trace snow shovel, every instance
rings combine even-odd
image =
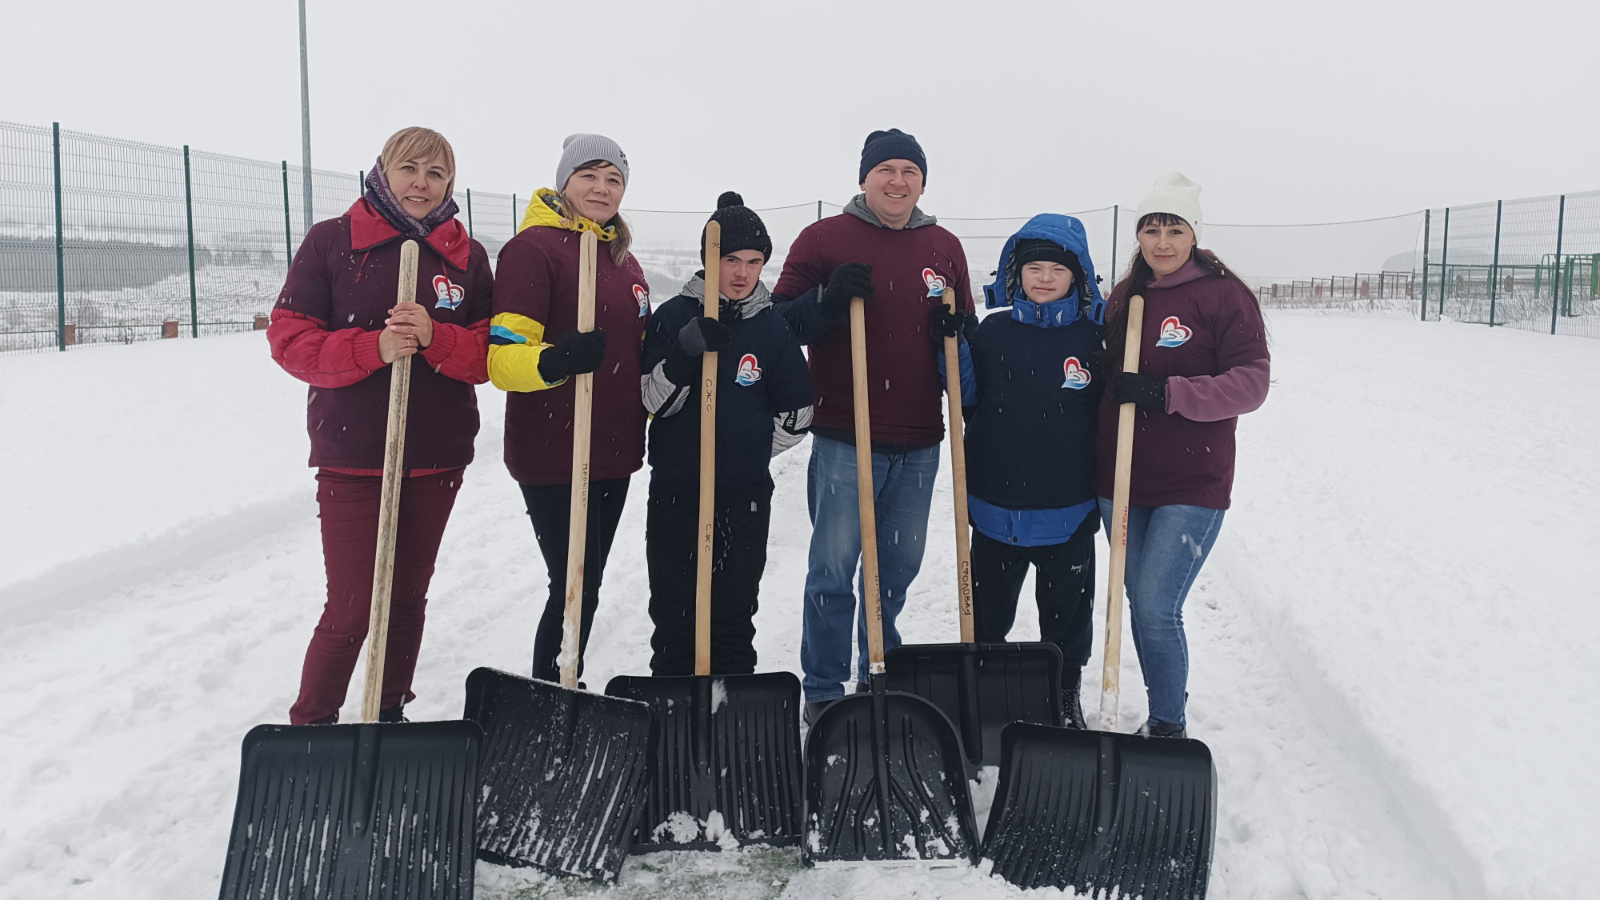
[[[468,676],[465,717],[484,727],[477,837],[478,858],[505,865],[537,867],[553,874],[609,882],[616,879],[641,813],[652,726],[647,704],[586,692],[578,686],[583,582],[587,532],[593,375],[574,375],[574,453],[565,611],[559,685],[485,668],[476,669]],[[596,236],[586,231],[580,238],[578,330],[594,330]]]
[[[788,672],[712,676],[710,655],[711,585],[714,543],[717,353],[703,353],[700,399],[700,481],[696,591],[695,675],[675,677],[618,676],[608,683],[606,694],[649,703],[659,736],[651,760],[647,808],[633,845],[633,852],[692,849],[713,850],[751,843],[779,846],[797,843],[800,837],[801,751],[799,731],[800,683]],[[719,313],[720,222],[706,225],[704,315],[715,320]]]
[[[966,757],[968,777],[976,777],[978,767],[999,765],[1001,730],[1014,720],[1056,726],[1064,724],[1061,697],[1062,658],[1058,647],[1046,642],[975,643],[965,458],[957,337],[944,338],[947,401],[950,424],[957,563],[958,606],[961,644],[904,645],[887,652],[888,689],[913,693],[932,702],[959,728]],[[953,290],[943,292],[953,313],[957,310],[957,299]]]
[[[412,357],[405,356],[392,363],[385,455],[362,709],[363,725],[257,726],[244,737],[240,783],[220,894],[221,900],[301,897],[373,898],[394,896],[470,900],[474,887],[473,832],[481,729],[467,721],[376,725],[382,691]],[[398,301],[415,301],[418,245],[408,240],[402,245]]]
[[[960,740],[949,719],[935,705],[916,695],[888,690],[884,658],[877,550],[863,299],[853,297],[850,310],[855,416],[855,433],[865,618],[867,622],[870,690],[833,701],[817,717],[806,740],[806,833],[801,857],[808,866],[819,862],[906,859],[977,861],[978,842]]]
[[[1199,740],[1114,734],[1118,705],[1122,608],[1135,406],[1121,405],[1115,471],[1101,721],[1104,732],[1082,731],[1017,723],[1003,729],[1000,775],[985,836],[984,857],[992,861],[994,873],[1022,888],[1073,888],[1080,896],[1138,896],[1148,900],[1198,900],[1206,895],[1213,852],[1216,810],[1216,773],[1209,749]],[[1124,371],[1137,371],[1144,298],[1135,295],[1130,302]]]

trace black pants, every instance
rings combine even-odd
[[[1023,582],[1030,564],[1037,568],[1036,595],[1042,640],[1056,645],[1062,653],[1064,668],[1070,671],[1088,663],[1092,643],[1095,565],[1093,538],[1099,517],[1092,515],[1066,543],[1026,548],[1002,543],[974,530],[971,549],[974,599],[974,629],[977,642],[1005,641],[1012,627]]]
[[[711,674],[753,674],[757,658],[753,643],[760,582],[765,566],[771,508],[770,497],[716,509],[713,518],[714,539],[711,584]],[[658,676],[694,674],[698,510],[696,501],[676,502],[651,499],[648,506],[646,548],[650,585],[649,611],[653,624],[651,672]]]
[[[561,651],[566,588],[571,484],[544,486],[520,485],[550,579],[547,602],[535,636],[532,672],[534,678],[550,681],[559,680],[557,658]],[[580,640],[580,672],[582,653],[588,643],[604,568],[622,513],[627,494],[629,478],[591,481],[589,494]]]

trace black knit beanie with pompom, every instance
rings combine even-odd
[[[767,230],[758,214],[746,206],[742,198],[737,192],[727,191],[718,198],[717,209],[709,219],[721,225],[721,254],[725,256],[734,253],[747,250],[754,250],[762,253],[765,259],[771,259],[773,245]],[[701,257],[705,255],[705,233],[703,229],[701,239]]]

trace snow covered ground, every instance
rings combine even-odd
[[[1383,316],[1272,313],[1275,386],[1266,408],[1242,421],[1235,506],[1190,600],[1191,733],[1210,745],[1219,765],[1220,810],[1212,898],[1539,898],[1584,896],[1597,879],[1599,707],[1592,698],[1600,573],[1600,476],[1595,465],[1600,357],[1593,341]],[[7,473],[0,538],[0,898],[154,898],[214,896],[223,861],[243,733],[255,723],[284,720],[323,587],[303,424],[304,388],[273,367],[260,334],[0,358],[0,457]],[[515,487],[500,464],[500,396],[484,388],[485,426],[439,560],[412,718],[458,716],[466,672],[479,665],[524,669],[545,574]],[[479,864],[479,897],[588,896],[618,898],[1022,897],[1022,893],[977,870],[869,866],[803,870],[794,850],[658,855],[631,858],[617,887],[600,889]],[[807,534],[803,447],[777,459],[773,541],[757,625],[762,667],[795,670]],[[648,670],[641,472],[608,571],[585,680]],[[956,635],[948,478],[937,485],[928,557],[901,621],[907,641],[948,641]],[[1143,720],[1136,658],[1124,653],[1122,721]],[[1097,652],[1084,688],[1092,710],[1099,685]],[[1019,637],[1038,634],[1030,610],[1020,616]]]

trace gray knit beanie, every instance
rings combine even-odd
[[[577,133],[567,136],[563,142],[563,152],[556,171],[556,178],[553,188],[558,192],[563,191],[568,180],[575,171],[585,163],[598,160],[611,163],[620,171],[625,185],[629,179],[629,167],[627,159],[619,145],[610,138],[596,134]]]

